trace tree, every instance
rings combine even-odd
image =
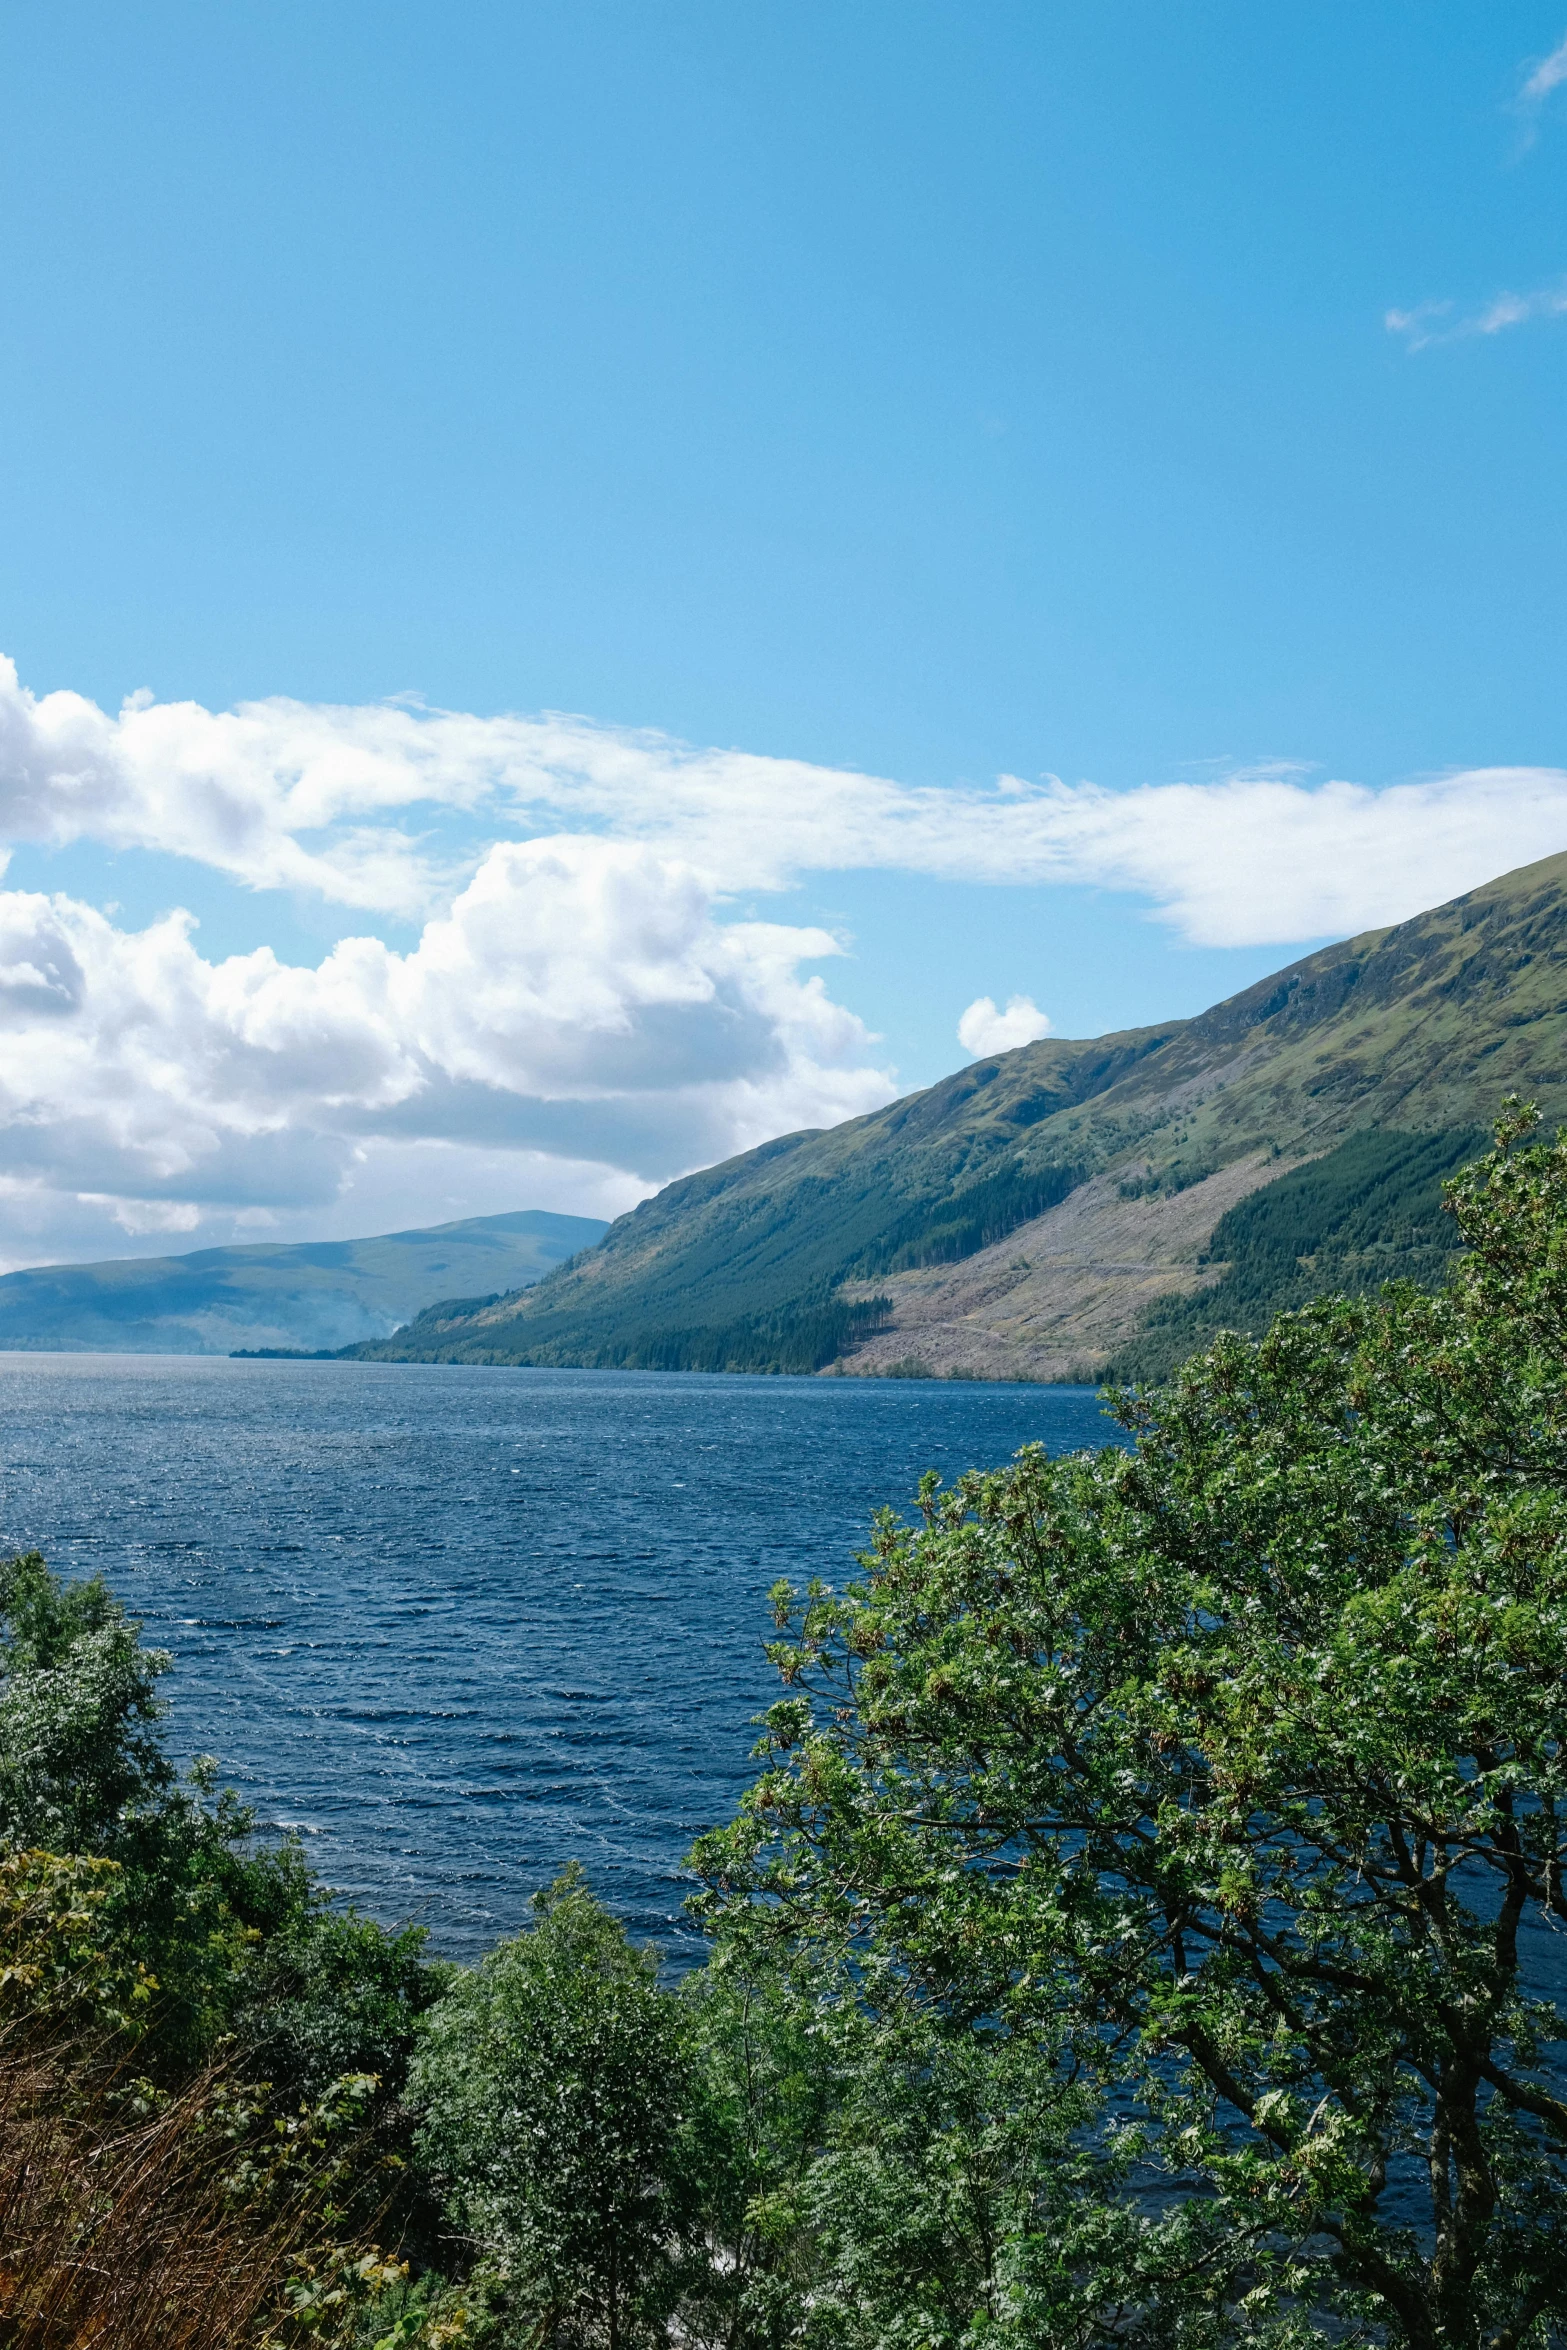
[[[1115,2184],[1102,2160],[1073,2146],[1073,2130],[1092,2109],[1031,2035],[943,2030],[939,2020],[904,2004],[893,2015],[837,2010],[838,2095],[795,2191],[778,2216],[794,2223],[793,2271],[800,2284],[783,2339],[827,2350],[952,2350],[987,2333],[994,2339],[1012,2334],[1018,2296],[1007,2266],[1016,2248],[1069,2228],[1074,2203],[1100,2211],[1113,2205]],[[1062,2339],[1057,2325],[1029,2339]],[[1041,2314],[1036,2293],[1029,2319]]]
[[[691,2060],[692,2090],[677,2159],[693,2192],[700,2230],[682,2274],[679,2331],[691,2343],[733,2350],[771,2350],[793,2338],[798,2309],[810,2286],[812,2248],[801,2222],[807,2179],[842,2090],[841,2067],[831,2031],[823,2028],[833,2009],[828,1988],[819,1979],[795,1980],[766,1946],[759,1951],[737,1932],[679,1985],[684,2027]]]
[[[909,1999],[867,2003],[858,1969],[817,1944],[794,1963],[732,1917],[709,1962],[683,1983],[699,2077],[683,2160],[698,2191],[705,2243],[686,2269],[677,2323],[682,2340],[725,2350],[946,2350],[978,2338],[1015,2340],[1020,2297],[1007,2270],[1023,2244],[1068,2241],[1087,2213],[1100,2233],[1113,2213],[1119,2159],[1073,2141],[1094,2105],[1035,2036],[958,2028]],[[1031,2323],[1045,2297],[1032,2288],[1026,2296]]]
[[[52,1574],[41,1554],[31,1553],[0,1562],[0,1849],[107,1858],[117,1864],[103,1916],[157,1982],[157,2003],[144,2014],[177,2064],[192,2058],[222,2028],[250,1954],[254,1907],[271,1920],[300,1907],[308,1895],[294,1855],[248,1851],[252,1816],[231,1794],[211,1800],[215,1766],[203,1764],[184,1782],[162,1749],[157,1685],[172,1663],[165,1652],[149,1649],[100,1576],[68,1582]]]
[[[417,1926],[390,1931],[353,1911],[328,1907],[320,1888],[311,1883],[306,1898],[260,1946],[247,1972],[235,2020],[252,2062],[276,2082],[307,2097],[320,2097],[344,2075],[374,2075],[388,2093],[401,2093],[420,2018],[433,2005],[454,1969],[425,1957],[426,1929]]]
[[[917,1525],[882,1516],[859,1583],[776,1594],[785,1697],[768,1715],[766,1765],[734,1826],[698,1846],[712,1921],[853,1968],[868,2015],[922,2014],[941,2032],[1049,2047],[1059,2079],[1098,2085],[1098,2209],[1052,2240],[1024,2226],[996,2254],[996,2323],[1049,2342],[1359,2339],[1497,2350],[1567,2339],[1567,2005],[1551,1930],[1567,1923],[1567,1140],[1532,1141],[1533,1115],[1511,1104],[1491,1156],[1448,1188],[1467,1256],[1440,1297],[1404,1289],[1282,1317],[1259,1344],[1223,1336],[1164,1391],[1118,1401],[1134,1447],[1052,1462],[1037,1448],[944,1494],[927,1479]]]
[[[658,1987],[654,1959],[630,1945],[622,1927],[595,1903],[575,1865],[535,1899],[535,1926],[491,1951],[473,1972],[458,1977],[430,2014],[410,2076],[410,2098],[423,2115],[417,2146],[441,2186],[448,2215],[489,2259],[534,2343],[603,2345],[614,2350],[662,2336],[660,2321],[677,2287],[674,2248],[685,2215],[674,2163],[690,2078],[677,2007]]]
[[[129,1817],[163,1802],[176,1778],[155,1733],[160,1713],[155,1684],[172,1664],[166,1652],[147,1650],[100,1576],[63,1584],[35,1551],[0,1563],[0,1836],[11,1845],[49,1846],[61,1852],[103,1852],[121,1839]]]
[[[158,1682],[172,1667],[167,1653],[148,1649],[101,1577],[65,1582],[33,1553],[0,1562],[0,1856],[0,1894],[30,1853],[44,1870],[39,1883],[94,1882],[94,1922],[139,1983],[135,2027],[154,2036],[139,2061],[181,2068],[201,2059],[221,2033],[236,2034],[252,2072],[263,2068],[279,2090],[319,2100],[345,2074],[376,2074],[388,2108],[400,2089],[417,2019],[446,1979],[424,1956],[421,1929],[392,1934],[354,1913],[333,1907],[295,1840],[258,1842],[253,1814],[229,1792],[215,1793],[216,1765],[204,1759],[183,1780],[163,1750]]]

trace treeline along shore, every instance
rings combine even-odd
[[[690,1856],[705,1962],[666,1980],[571,1868],[537,1895],[530,1927],[465,1969],[333,1902],[294,1842],[267,1839],[208,1764],[181,1778],[160,1743],[158,1685],[167,1669],[100,1579],[62,1583],[36,1553],[0,1568],[0,2341],[32,2350],[186,2350],[315,2342],[339,2350],[639,2350],[646,2344],[868,2350],[1342,2343],[1538,2350],[1567,2342],[1567,1142],[1511,1101],[1488,1151],[1446,1182],[1455,1249],[1440,1283],[1300,1302],[1256,1338],[1220,1331],[1165,1384],[1114,1397],[1130,1445],[1053,1460],[1035,1448],[880,1519],[844,1583],[774,1590],[778,1685],[743,1806]]]

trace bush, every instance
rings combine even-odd
[[[613,2350],[661,2337],[679,2274],[674,2250],[688,2218],[674,2164],[689,2088],[689,2071],[676,2004],[658,1988],[652,1955],[632,1949],[621,1926],[596,1905],[575,1866],[535,1899],[536,1924],[456,1979],[426,2020],[410,2079],[410,2099],[423,2115],[417,2147],[438,2181],[449,2218],[489,2263],[528,2342],[604,2344]]]

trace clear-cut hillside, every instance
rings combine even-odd
[[[603,1236],[602,1220],[520,1211],[360,1240],[296,1244],[264,1243],[208,1249],[170,1257],[111,1260],[89,1265],[40,1267],[0,1276],[0,1349],[180,1353],[336,1350],[365,1338],[383,1337],[441,1298],[482,1289],[515,1292]]]
[[[373,1353],[383,1358],[742,1369],[914,1370],[1053,1378],[1155,1366],[1201,1334],[1206,1298],[1246,1319],[1311,1282],[1356,1286],[1394,1271],[1439,1272],[1447,1237],[1438,1212],[1440,1177],[1470,1149],[1508,1091],[1532,1094],[1550,1120],[1567,1118],[1567,855],[1522,869],[1408,922],[1323,949],[1197,1017],[1088,1041],[1048,1040],[976,1064],[877,1113],[825,1131],[793,1135],[673,1184],[611,1227],[602,1244],[521,1295],[428,1313]],[[1260,1221],[1246,1195],[1278,1202]]]

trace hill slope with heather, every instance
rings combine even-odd
[[[1398,1270],[1429,1278],[1450,1246],[1439,1203],[1441,1177],[1471,1151],[1507,1092],[1530,1094],[1551,1121],[1567,1119],[1567,855],[1527,867],[1407,922],[1322,949],[1199,1016],[1087,1041],[1050,1039],[985,1060],[865,1118],[781,1139],[673,1184],[612,1226],[601,1244],[519,1295],[435,1309],[365,1355],[401,1359],[749,1370],[814,1370],[1053,1378],[1160,1369],[1221,1319],[1252,1323],[1305,1288],[1366,1285]]]

